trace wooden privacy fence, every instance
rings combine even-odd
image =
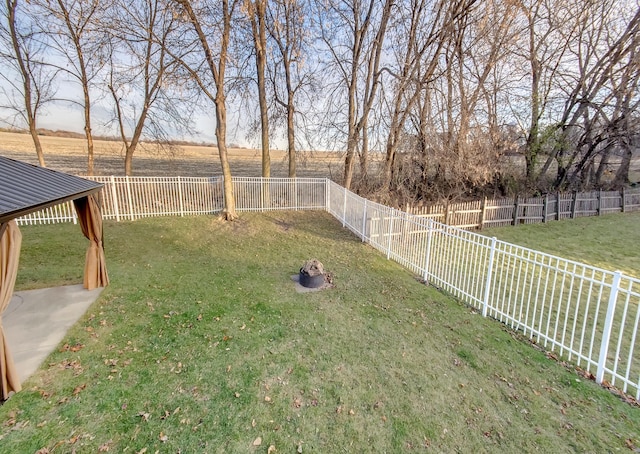
[[[477,309],[484,316],[492,317],[519,331],[539,345],[591,373],[599,384],[606,382],[640,399],[640,340],[637,336],[640,325],[640,279],[594,267],[522,247],[439,222],[441,214],[414,215],[367,200],[326,179],[293,179],[233,178],[238,211],[296,210],[305,209],[326,210],[365,242],[419,276],[427,283],[445,291]],[[216,213],[223,208],[222,178],[93,177],[106,185],[103,191],[103,216],[119,221],[151,216],[202,214]],[[448,210],[447,220],[466,228],[523,222],[528,223],[636,209],[640,204],[640,194],[636,190],[621,194],[600,192],[560,195],[535,199],[484,201]],[[64,204],[18,219],[23,224],[75,221],[72,205]]]
[[[478,229],[511,225],[545,223],[551,220],[557,220],[614,213],[640,210],[640,188],[633,188],[620,191],[597,191],[560,193],[538,197],[526,198],[522,197],[510,198],[488,199],[466,202],[446,204],[437,204],[421,207],[406,206],[406,211],[415,215],[432,219],[441,223],[465,229]]]

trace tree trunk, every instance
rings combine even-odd
[[[132,162],[133,156],[135,152],[140,141],[146,120],[146,117],[149,109],[145,107],[142,111],[139,118],[135,129],[130,142],[127,145],[125,140],[126,151],[125,154],[125,176],[133,176],[133,171]],[[145,101],[145,106],[149,105]]]
[[[294,117],[295,111],[293,101],[293,93],[290,89],[289,94],[289,98],[287,108],[287,131],[288,153],[288,174],[289,178],[296,178],[296,159],[295,140]]]
[[[266,9],[266,0],[256,0],[252,5],[251,18],[252,30],[254,38],[254,45],[256,53],[256,65],[258,85],[258,91],[261,125],[262,168],[262,177],[266,178],[270,178],[270,157],[269,134],[268,108],[266,90],[265,74],[266,58],[266,27],[265,23]]]
[[[232,221],[238,218],[236,211],[235,201],[231,171],[229,163],[226,142],[226,107],[224,95],[219,87],[215,102],[216,112],[216,135],[217,143],[224,181],[223,188],[224,192],[225,204],[223,213],[223,217],[228,221]]]
[[[357,68],[352,68],[351,80],[349,85],[348,116],[348,124],[347,145],[345,159],[343,179],[343,185],[346,189],[350,189],[353,173],[353,166],[355,150],[358,138],[356,128],[356,121],[355,117],[356,113],[356,102],[357,74]],[[353,67],[355,64],[356,60],[354,57],[354,62]]]
[[[368,174],[369,158],[369,152],[368,125],[368,117],[365,117],[363,122],[362,133],[362,148],[360,154],[360,177],[361,181],[365,182],[367,178]]]
[[[632,150],[628,143],[625,140],[622,145],[623,146],[624,154],[623,154],[620,167],[617,169],[613,184],[618,187],[622,187],[630,182],[629,177],[630,164],[633,154]]]
[[[94,175],[94,145],[91,124],[91,108],[90,97],[88,87],[88,82],[86,79],[86,75],[83,66],[82,70],[83,76],[84,108],[84,118],[85,124],[84,128],[87,144],[87,175]]]
[[[26,118],[30,134],[34,143],[35,148],[39,163],[41,167],[46,167],[42,148],[37,131],[36,120],[36,113],[33,106],[31,79],[31,73],[25,60],[28,56],[23,55],[18,38],[18,32],[16,28],[16,11],[18,4],[18,0],[6,0],[6,4],[8,11],[8,19],[13,49],[19,66],[23,83],[25,108],[26,110]]]

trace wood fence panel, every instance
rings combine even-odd
[[[589,192],[574,193],[575,201],[575,217],[597,216],[599,212],[599,204],[600,196],[599,191],[587,191]]]
[[[531,224],[542,223],[544,218],[544,197],[534,197],[530,198],[522,199],[518,206],[518,223],[523,224]]]
[[[481,228],[480,221],[482,210],[482,200],[476,200],[478,201],[463,202],[450,205],[449,208],[448,225],[454,225],[460,228]]]
[[[622,195],[621,191],[602,191],[600,197],[600,214],[614,213],[622,211]]]
[[[487,200],[485,208],[485,218],[483,227],[499,227],[511,225],[513,221],[513,199],[508,199],[502,198],[500,199],[491,199]]]

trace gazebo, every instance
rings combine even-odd
[[[6,400],[12,392],[20,392],[21,386],[10,352],[7,347],[2,324],[2,314],[11,300],[17,274],[21,242],[22,237],[15,218],[68,201],[73,200],[82,232],[90,241],[86,256],[84,272],[84,288],[91,289],[108,285],[108,278],[102,241],[103,237],[102,219],[98,197],[103,185],[86,179],[0,156],[0,401]]]

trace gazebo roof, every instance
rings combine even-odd
[[[100,190],[103,185],[83,178],[0,156],[0,224],[10,220],[66,201],[80,198]]]

